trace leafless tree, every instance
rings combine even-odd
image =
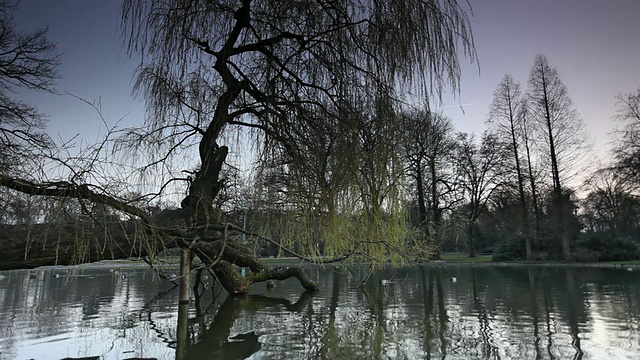
[[[527,201],[528,196],[525,192],[525,171],[522,166],[523,144],[524,108],[526,104],[518,82],[514,80],[511,75],[505,75],[494,91],[493,100],[487,122],[493,129],[498,134],[509,141],[510,145],[510,152],[509,156],[515,164],[515,173],[517,180],[517,186],[520,203],[521,229],[525,239],[526,256],[528,260],[532,259],[531,239],[529,233],[529,213]]]
[[[566,87],[561,80],[557,70],[549,65],[547,58],[543,55],[537,55],[529,76],[528,105],[528,115],[531,120],[536,123],[541,134],[541,139],[546,148],[545,154],[549,159],[558,226],[562,240],[563,256],[566,260],[570,260],[570,235],[565,223],[566,207],[563,200],[563,182],[570,176],[569,172],[581,157],[586,140],[583,130],[584,125],[573,104]]]
[[[41,114],[32,106],[14,97],[17,91],[40,91],[53,92],[57,75],[56,68],[60,60],[55,50],[55,45],[47,40],[47,29],[38,29],[30,33],[21,33],[16,31],[13,15],[16,6],[12,1],[4,0],[0,2],[0,175],[7,176],[22,174],[37,170],[39,166],[38,160],[53,151],[53,142],[44,130],[45,124],[45,116]]]
[[[477,144],[475,138],[465,133],[459,133],[456,140],[455,162],[456,170],[459,174],[458,178],[459,188],[465,201],[463,207],[467,225],[467,240],[471,257],[476,257],[476,251],[473,236],[473,228],[480,216],[487,210],[487,206],[496,191],[505,185],[505,176],[507,172],[506,161],[508,157],[508,146],[504,143],[494,134],[486,132],[482,137],[481,144]]]
[[[525,153],[525,160],[527,173],[527,177],[531,194],[531,200],[535,220],[536,240],[539,245],[542,241],[543,236],[542,221],[542,215],[540,201],[539,179],[540,177],[534,166],[534,156],[532,147],[534,142],[532,133],[534,133],[531,122],[527,120],[527,108],[525,107],[522,114],[522,119],[521,130],[523,138],[523,142]]]
[[[590,190],[583,202],[584,213],[582,217],[588,229],[592,231],[606,231],[621,235],[633,235],[640,227],[640,197],[634,193],[634,184],[627,180],[624,173],[620,173],[617,169],[604,168],[597,171],[588,179],[586,183]]]
[[[624,129],[617,134],[614,149],[614,155],[617,162],[616,167],[627,175],[630,181],[635,184],[636,190],[640,188],[640,92],[640,88],[635,92],[618,96],[618,112],[617,119],[625,123]]]
[[[453,162],[454,139],[453,126],[451,119],[441,114],[432,112],[427,109],[419,109],[405,114],[404,123],[405,140],[404,145],[409,177],[415,181],[419,215],[421,225],[434,249],[433,257],[438,259],[443,236],[442,227],[443,213],[454,205],[452,194],[455,192],[455,174]]]

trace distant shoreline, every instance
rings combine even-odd
[[[640,260],[612,262],[575,262],[553,261],[528,261],[524,260],[506,261],[491,261],[491,255],[480,255],[475,258],[470,258],[463,254],[443,254],[443,260],[426,261],[414,264],[400,265],[403,266],[449,266],[453,265],[460,266],[481,266],[510,267],[521,266],[544,267],[580,267],[603,268],[620,268],[625,269],[629,268],[640,271]],[[74,265],[61,265],[41,267],[37,269],[88,268],[98,269],[119,268],[149,268],[148,264],[142,260],[126,259],[127,260],[105,260],[97,262]],[[308,265],[309,263],[294,257],[284,257],[270,258],[259,258],[259,261],[266,266],[281,265]],[[165,259],[166,263],[162,266],[166,268],[178,268],[179,264],[178,257]],[[343,264],[354,264],[352,263],[339,262],[324,265],[329,266]],[[317,264],[323,264],[319,261]]]

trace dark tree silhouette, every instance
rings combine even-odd
[[[532,259],[532,251],[530,234],[529,229],[529,213],[527,201],[528,196],[525,192],[525,183],[526,177],[522,162],[523,144],[524,118],[526,103],[520,88],[520,84],[514,80],[511,75],[505,75],[494,91],[492,104],[491,104],[489,116],[487,121],[497,134],[507,140],[510,145],[510,157],[515,165],[515,173],[517,181],[517,187],[520,204],[521,230],[525,239],[526,256],[528,261]]]
[[[459,72],[458,54],[463,52],[473,58],[475,54],[467,16],[456,0],[426,2],[414,0],[370,2],[350,1],[223,1],[150,0],[146,1],[125,1],[123,8],[123,29],[129,51],[140,55],[142,60],[135,90],[147,103],[147,117],[141,129],[131,129],[114,143],[115,150],[123,149],[135,154],[143,149],[150,162],[139,170],[149,178],[167,179],[162,184],[152,183],[158,194],[166,190],[168,185],[183,182],[187,192],[179,209],[168,209],[153,215],[124,197],[100,185],[45,177],[24,179],[4,172],[0,185],[33,195],[76,198],[84,202],[99,203],[115,209],[127,221],[114,223],[49,226],[14,227],[3,232],[0,250],[7,258],[0,269],[94,261],[110,258],[154,255],[163,249],[177,247],[189,250],[214,271],[225,288],[232,293],[243,293],[252,282],[298,276],[307,290],[317,288],[302,272],[265,269],[254,256],[252,249],[241,240],[242,228],[228,223],[221,217],[215,201],[225,184],[222,175],[230,149],[242,153],[251,146],[242,141],[233,142],[230,135],[237,129],[247,129],[267,152],[274,145],[286,147],[291,155],[299,150],[295,132],[329,122],[342,122],[347,133],[356,135],[358,102],[372,94],[371,89],[390,89],[399,86],[418,86],[426,93],[437,94],[446,84],[457,88]],[[265,239],[293,255],[310,261],[313,254],[295,251],[272,239]],[[174,168],[171,159],[191,157],[196,152],[195,163]],[[252,274],[243,278],[231,265],[250,267]],[[349,250],[336,258],[343,259],[359,251],[362,244],[354,244]],[[384,103],[394,103],[394,95],[387,91]],[[180,171],[189,172],[189,177],[177,175]]]
[[[29,90],[53,92],[57,77],[56,68],[59,63],[59,58],[55,51],[55,45],[47,40],[47,29],[39,29],[29,33],[16,32],[13,14],[16,5],[7,0],[2,0],[0,4],[0,176],[15,176],[27,171],[38,171],[37,160],[51,151],[54,143],[44,131],[45,117],[32,106],[14,98],[16,92]]]
[[[563,256],[565,260],[570,260],[570,235],[566,225],[568,206],[564,201],[563,182],[569,176],[568,172],[580,156],[579,150],[584,144],[583,123],[574,107],[567,90],[560,78],[557,70],[549,65],[547,58],[543,55],[537,55],[530,73],[529,85],[528,117],[537,125],[546,148],[544,154],[548,157],[551,171],[553,194],[558,227],[562,242]],[[565,178],[561,177],[564,172]]]
[[[636,184],[640,184],[640,88],[635,92],[618,96],[618,112],[617,119],[625,123],[625,128],[617,134],[616,145],[614,149],[614,155],[617,162],[616,167],[620,170],[625,173],[631,182]]]
[[[508,155],[508,150],[504,143],[500,142],[496,134],[484,133],[481,142],[477,144],[474,137],[464,133],[460,133],[457,138],[455,156],[456,161],[455,165],[458,176],[459,187],[465,202],[463,211],[466,219],[467,231],[467,240],[469,247],[469,257],[477,257],[473,235],[473,228],[479,218],[487,209],[487,205],[497,190],[504,186],[506,170],[506,159]]]
[[[404,153],[409,177],[415,182],[420,224],[433,250],[432,258],[440,259],[440,248],[444,238],[442,222],[443,218],[443,213],[450,205],[448,200],[454,189],[452,158],[454,154],[454,137],[451,119],[441,114],[432,112],[427,109],[421,109],[403,114],[404,140]]]

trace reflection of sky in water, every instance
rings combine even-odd
[[[33,270],[31,278],[28,271],[7,272],[0,285],[0,305],[2,309],[1,322],[9,325],[0,330],[0,359],[59,359],[64,357],[89,356],[101,356],[105,359],[119,359],[136,356],[167,358],[175,353],[160,340],[154,342],[148,323],[139,320],[144,311],[145,297],[142,286],[149,284],[144,277],[152,277],[150,272],[132,272],[124,278],[107,270],[87,270],[70,274],[65,270],[51,270]],[[174,324],[176,307],[172,305],[169,309],[171,317],[166,319],[167,324]],[[157,293],[157,283],[152,287]],[[54,274],[64,274],[57,278]]]
[[[612,269],[529,267],[427,267],[381,272],[362,290],[355,288],[360,276],[357,271],[336,273],[332,267],[310,269],[311,274],[322,286],[321,292],[312,296],[302,296],[302,288],[294,281],[286,281],[268,293],[261,285],[253,289],[257,297],[226,302],[223,295],[214,301],[210,295],[200,303],[202,317],[196,317],[195,303],[191,305],[189,327],[195,344],[189,351],[194,357],[249,356],[254,359],[273,358],[397,358],[420,359],[428,356],[452,359],[481,358],[519,359],[524,358],[561,359],[583,354],[587,358],[640,358],[640,271],[630,272]],[[168,346],[176,337],[177,290],[153,298],[167,286],[148,271],[130,271],[125,278],[104,269],[92,269],[70,276],[53,277],[58,270],[35,271],[39,276],[32,280],[26,271],[6,272],[0,282],[0,359],[59,359],[64,357],[101,356],[106,360],[130,357],[173,358],[175,350]],[[380,278],[391,279],[390,284],[381,285]],[[452,283],[446,279],[455,275],[459,281]]]

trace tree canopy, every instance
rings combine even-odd
[[[258,168],[287,180],[276,189],[285,199],[288,229],[300,229],[300,220],[319,211],[332,215],[329,227],[348,222],[361,224],[359,230],[388,230],[399,218],[392,211],[397,200],[399,163],[391,135],[406,86],[420,88],[424,96],[438,96],[444,87],[457,88],[460,76],[459,55],[476,58],[467,12],[455,1],[240,1],[148,1],[124,1],[122,18],[126,48],[141,59],[134,92],[146,102],[147,111],[143,126],[112,133],[81,162],[54,158],[65,171],[57,178],[52,172],[27,179],[3,170],[3,187],[35,196],[75,199],[81,211],[90,215],[91,223],[82,217],[68,218],[58,226],[11,227],[0,247],[14,259],[4,267],[30,267],[55,263],[66,264],[118,257],[145,256],[151,261],[157,252],[174,246],[188,249],[214,270],[230,292],[243,292],[251,282],[283,278],[284,274],[268,271],[255,260],[253,248],[240,234],[261,238],[291,255],[310,260],[319,253],[311,246],[300,246],[302,239],[289,244],[266,238],[231,223],[233,219],[223,214],[217,200],[232,181],[226,176],[235,170],[228,154],[257,159]],[[404,250],[379,235],[334,247],[337,259],[374,254],[378,250],[381,261]],[[23,82],[26,87],[49,89],[57,60],[42,31],[33,36],[38,42],[40,80]],[[156,212],[143,200],[169,194],[182,186],[180,207]],[[244,279],[234,272],[230,264],[250,267],[256,276]],[[136,174],[142,179],[143,189],[126,185]],[[123,170],[124,179],[110,182],[109,175]],[[295,208],[293,198],[315,200]],[[306,228],[313,237],[317,225]],[[90,225],[100,217],[99,227]],[[75,234],[66,240],[62,233]]]

